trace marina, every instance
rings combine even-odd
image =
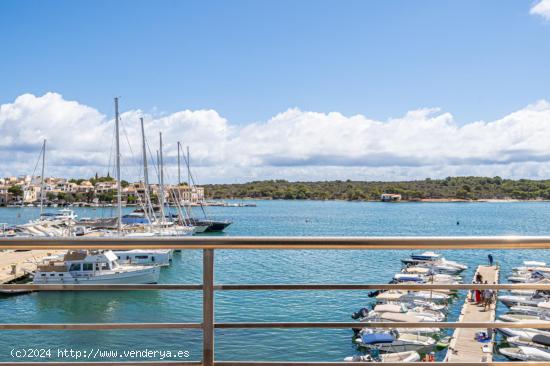
[[[383,283],[393,280],[416,280],[427,274],[426,266],[405,266],[402,260],[425,251],[263,251],[218,251],[216,262],[219,272],[215,280],[220,283],[316,283],[320,282]],[[139,320],[146,321],[178,322],[182,320],[197,321],[201,319],[199,294],[184,292],[133,292],[107,295],[101,292],[39,293],[1,298],[0,306],[6,314],[6,322],[43,322],[48,320],[96,322],[100,320],[128,322]],[[404,204],[398,208],[376,203],[261,201],[255,210],[234,211],[230,208],[212,207],[212,216],[230,218],[235,224],[227,228],[226,235],[297,233],[312,230],[327,235],[340,233],[333,227],[325,226],[322,212],[347,210],[374,233],[384,229],[382,234],[403,233],[413,227],[407,225],[408,218],[418,215],[428,215],[431,228],[444,227],[445,215],[439,215],[438,204]],[[245,331],[236,329],[224,331],[237,343],[217,337],[218,359],[235,352],[235,358],[242,359],[247,355],[263,359],[331,360],[341,361],[347,358],[369,358],[371,353],[351,342],[349,329],[305,329],[298,332],[293,330]],[[225,292],[218,294],[216,311],[219,321],[279,321],[300,319],[304,321],[327,320],[349,320],[349,315],[372,300],[364,290],[320,296],[310,293],[295,292],[281,296],[276,293],[271,297],[249,292]],[[447,308],[446,321],[457,321],[464,303],[464,290],[448,305],[434,301],[430,306],[425,300],[430,298],[429,291],[406,299],[411,306],[407,309],[390,304],[379,304],[374,313],[380,312],[382,320],[394,322],[403,339],[411,337],[405,328],[399,328],[399,323],[422,317],[427,321],[441,319],[440,310]],[[194,283],[201,279],[201,252],[185,250],[174,254],[171,265],[161,268],[159,283]],[[460,276],[465,283],[471,282],[481,261],[486,261],[487,250],[436,251],[447,262],[463,263],[468,267],[458,274],[441,273],[433,278],[443,282],[455,281],[454,276]],[[198,358],[201,345],[193,331],[181,331],[176,338],[170,337],[168,331],[150,329],[147,333],[147,345],[176,346],[183,341]],[[514,268],[523,266],[523,261],[541,260],[533,250],[491,252],[502,266],[501,273],[505,277],[518,273]],[[464,215],[461,228],[449,227],[459,231],[499,204],[455,205],[446,208],[454,217]],[[140,331],[109,330],[101,332],[101,337],[118,347],[139,342]],[[436,339],[435,360],[443,360],[448,352],[440,341],[447,336],[443,329],[422,329]],[[400,225],[391,229],[369,224],[370,216],[359,212],[369,212],[397,219]],[[18,211],[23,222],[27,211],[33,217],[39,208],[1,209],[2,221],[13,223]],[[509,206],[519,215],[524,215],[532,209],[540,210],[544,203],[534,205],[514,203]],[[348,233],[360,233],[354,225],[345,225],[344,218],[332,215],[329,220]],[[76,345],[75,340],[60,332],[47,343]],[[83,342],[99,346],[97,332],[87,331],[78,336]],[[384,359],[417,359],[415,354],[381,353]],[[88,208],[75,208],[75,216],[91,217],[94,212]],[[15,338],[46,334],[42,331],[26,331],[20,335],[13,333]],[[505,217],[500,217],[501,223],[486,229],[488,233],[508,225]],[[447,294],[432,292],[432,300],[445,301]],[[255,345],[252,353],[243,350],[241,341]],[[303,345],[310,345],[301,349],[295,348],[298,333]],[[494,360],[504,360],[504,356],[495,349]],[[298,214],[309,218],[309,222],[296,220]],[[500,302],[497,317],[507,308]],[[442,263],[432,269],[449,270]],[[100,217],[109,215],[99,210],[94,213]],[[77,315],[70,309],[86,309]],[[281,354],[271,354],[273,349],[281,349]],[[100,315],[107,309],[111,309],[109,315]],[[502,342],[500,332],[495,341]],[[124,208],[123,213],[130,212],[131,208]],[[8,345],[11,340],[0,340]],[[243,307],[247,309],[246,314],[241,313]],[[530,330],[521,330],[527,336]],[[422,339],[413,334],[413,339]],[[283,354],[283,348],[290,350]],[[490,220],[483,225],[491,225]]]
[[[445,360],[448,362],[492,362],[495,337],[494,332],[483,329],[470,328],[468,329],[456,329],[453,334]],[[495,320],[496,306],[496,301],[492,301],[489,307],[485,308],[476,302],[471,291],[468,295],[465,301],[458,320],[460,322],[491,322]],[[498,266],[494,266],[482,265],[477,268],[474,278],[479,275],[488,283],[498,283],[499,277],[499,271]],[[484,333],[490,332],[485,343],[480,343],[476,338],[476,334]]]

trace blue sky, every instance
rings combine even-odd
[[[528,13],[534,2],[530,0],[496,1],[141,1],[23,1],[0,2],[0,32],[2,39],[0,66],[0,103],[7,103],[23,93],[42,94],[51,90],[94,107],[107,114],[112,114],[112,95],[122,95],[126,107],[170,112],[182,109],[212,108],[235,123],[247,123],[266,119],[290,107],[323,112],[337,111],[349,115],[360,113],[378,119],[401,116],[409,110],[424,107],[439,107],[455,116],[458,123],[499,118],[536,100],[550,98],[550,23]]]
[[[315,180],[334,179],[411,179],[457,175],[495,175],[518,178],[550,178],[550,22],[550,0],[364,1],[0,1],[0,153],[9,153],[12,158],[0,167],[0,176],[29,173],[43,138],[48,138],[50,174],[88,177],[107,165],[113,113],[112,98],[118,94],[132,145],[140,146],[135,122],[144,115],[152,144],[161,129],[165,134],[167,162],[173,161],[177,139],[191,146],[198,175],[211,182],[263,179]]]

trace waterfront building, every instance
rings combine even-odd
[[[396,194],[384,193],[382,195],[381,193],[381,198],[380,198],[382,202],[394,202],[399,201],[403,198],[402,197],[400,194]]]

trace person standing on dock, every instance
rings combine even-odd
[[[493,258],[492,254],[489,254],[488,256],[489,266],[493,266]]]

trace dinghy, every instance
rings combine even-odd
[[[508,313],[510,314],[504,314],[499,316],[499,319],[506,322],[516,322],[537,323],[549,323],[550,325],[550,319],[540,316],[531,315],[523,314],[512,314]]]
[[[436,342],[433,338],[416,334],[406,333],[399,333],[394,330],[387,333],[364,333],[356,340],[360,346],[369,349],[377,349],[383,353],[389,353],[415,351],[420,352],[427,351],[434,347]]]
[[[520,346],[518,347],[499,348],[499,353],[500,353],[508,358],[515,360],[526,361],[550,361],[550,353],[541,350],[533,347]]]
[[[505,305],[509,307],[516,305],[523,306],[536,306],[540,303],[548,301],[548,297],[544,295],[537,291],[533,296],[527,296],[511,295],[499,296],[499,300]]]
[[[550,351],[550,337],[540,334],[536,334],[530,337],[507,337],[507,343],[516,347],[523,346],[536,348],[547,352]]]
[[[411,352],[406,352],[390,353],[376,356],[368,355],[358,355],[347,357],[343,361],[350,362],[411,362],[417,362],[421,360],[419,353],[415,351],[409,351]]]
[[[432,291],[410,291],[410,292],[399,290],[394,291],[387,291],[382,293],[377,296],[377,300],[392,301],[404,301],[406,302],[412,300],[423,300],[437,302],[441,302],[449,300],[449,295],[436,292]]]

